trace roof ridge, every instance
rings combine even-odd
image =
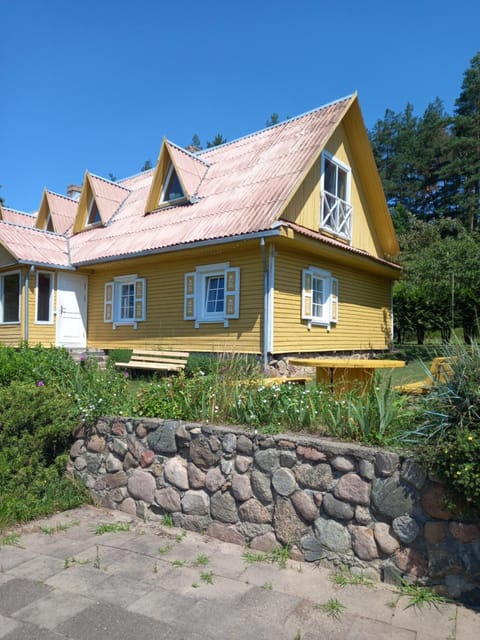
[[[178,150],[182,152],[193,159],[198,161],[205,165],[207,168],[211,166],[212,165],[202,158],[198,157],[197,153],[193,153],[182,147],[173,142],[167,138],[165,138],[165,141],[170,145],[174,147]]]
[[[45,229],[41,229],[37,227],[33,226],[27,226],[27,227],[18,223],[4,220],[0,220],[0,223],[12,226],[17,227],[24,230],[27,229],[37,232],[44,233],[58,237],[64,237],[63,234],[59,234],[55,232],[49,231]]]
[[[197,153],[201,154],[205,153],[234,144],[242,140],[247,139],[273,129],[278,128],[292,122],[298,121],[300,119],[310,115],[318,111],[321,111],[343,101],[347,101],[356,96],[356,92],[355,92],[328,103],[282,121],[274,125],[267,126],[261,129],[239,137],[231,141],[228,141],[220,145],[218,145],[204,149]]]
[[[34,218],[37,212],[33,213],[24,212],[2,204],[1,209],[4,211],[9,211],[26,216]]]
[[[73,198],[70,197],[63,194],[58,193],[53,191],[49,189],[45,189],[45,192],[48,194],[55,195],[53,196],[59,197],[65,199],[70,202],[74,203],[78,203],[78,201]]]
[[[87,170],[89,175],[90,176],[117,187],[127,191],[130,193],[132,190],[125,186],[121,185],[116,182],[109,180],[103,177],[93,173]]]

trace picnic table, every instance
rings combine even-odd
[[[387,359],[381,360],[382,359],[340,358],[289,358],[288,362],[292,365],[306,367],[312,367],[316,369],[316,383],[329,386],[332,391],[348,391],[354,388],[359,388],[365,391],[369,389],[373,380],[375,370],[380,369],[405,367],[405,361]]]

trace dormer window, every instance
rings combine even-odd
[[[98,207],[95,200],[95,198],[92,194],[87,220],[87,225],[92,225],[102,222]]]
[[[160,203],[164,203],[173,202],[177,200],[183,199],[185,196],[181,185],[176,172],[174,168],[172,163],[170,163],[169,167],[161,194]]]
[[[51,214],[49,211],[45,224],[45,230],[52,232],[56,232],[55,231]]]
[[[321,221],[320,225],[322,229],[348,240],[351,240],[351,229],[352,207],[350,203],[350,184],[351,172],[349,167],[343,163],[329,155],[324,154],[322,158],[322,187],[321,210]]]

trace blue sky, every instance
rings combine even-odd
[[[85,170],[107,177],[110,172],[119,179],[138,172],[146,159],[156,161],[163,136],[184,147],[196,132],[204,145],[219,132],[229,141],[263,128],[271,113],[277,112],[281,119],[299,114],[357,91],[368,129],[383,116],[387,107],[399,112],[410,101],[419,115],[437,95],[451,114],[462,83],[463,74],[480,47],[480,3],[476,0],[405,0],[401,2],[348,0],[341,2],[318,0],[241,0],[184,0],[180,3],[163,0],[0,0],[0,88],[0,193],[10,207],[29,212],[38,209],[44,186],[63,195],[68,184],[82,182]]]

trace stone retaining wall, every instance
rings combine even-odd
[[[226,541],[249,545],[254,550],[268,551],[280,544],[290,546],[295,557],[311,561],[322,559],[347,565],[354,571],[365,571],[392,582],[400,575],[444,585],[447,593],[454,597],[480,602],[480,526],[456,521],[443,507],[444,488],[430,479],[418,464],[393,452],[322,438],[303,436],[265,436],[242,430],[156,419],[101,418],[88,433],[81,427],[71,450],[69,470],[84,482],[96,500],[103,505],[145,518],[159,517],[170,512],[176,526],[203,532]]]

